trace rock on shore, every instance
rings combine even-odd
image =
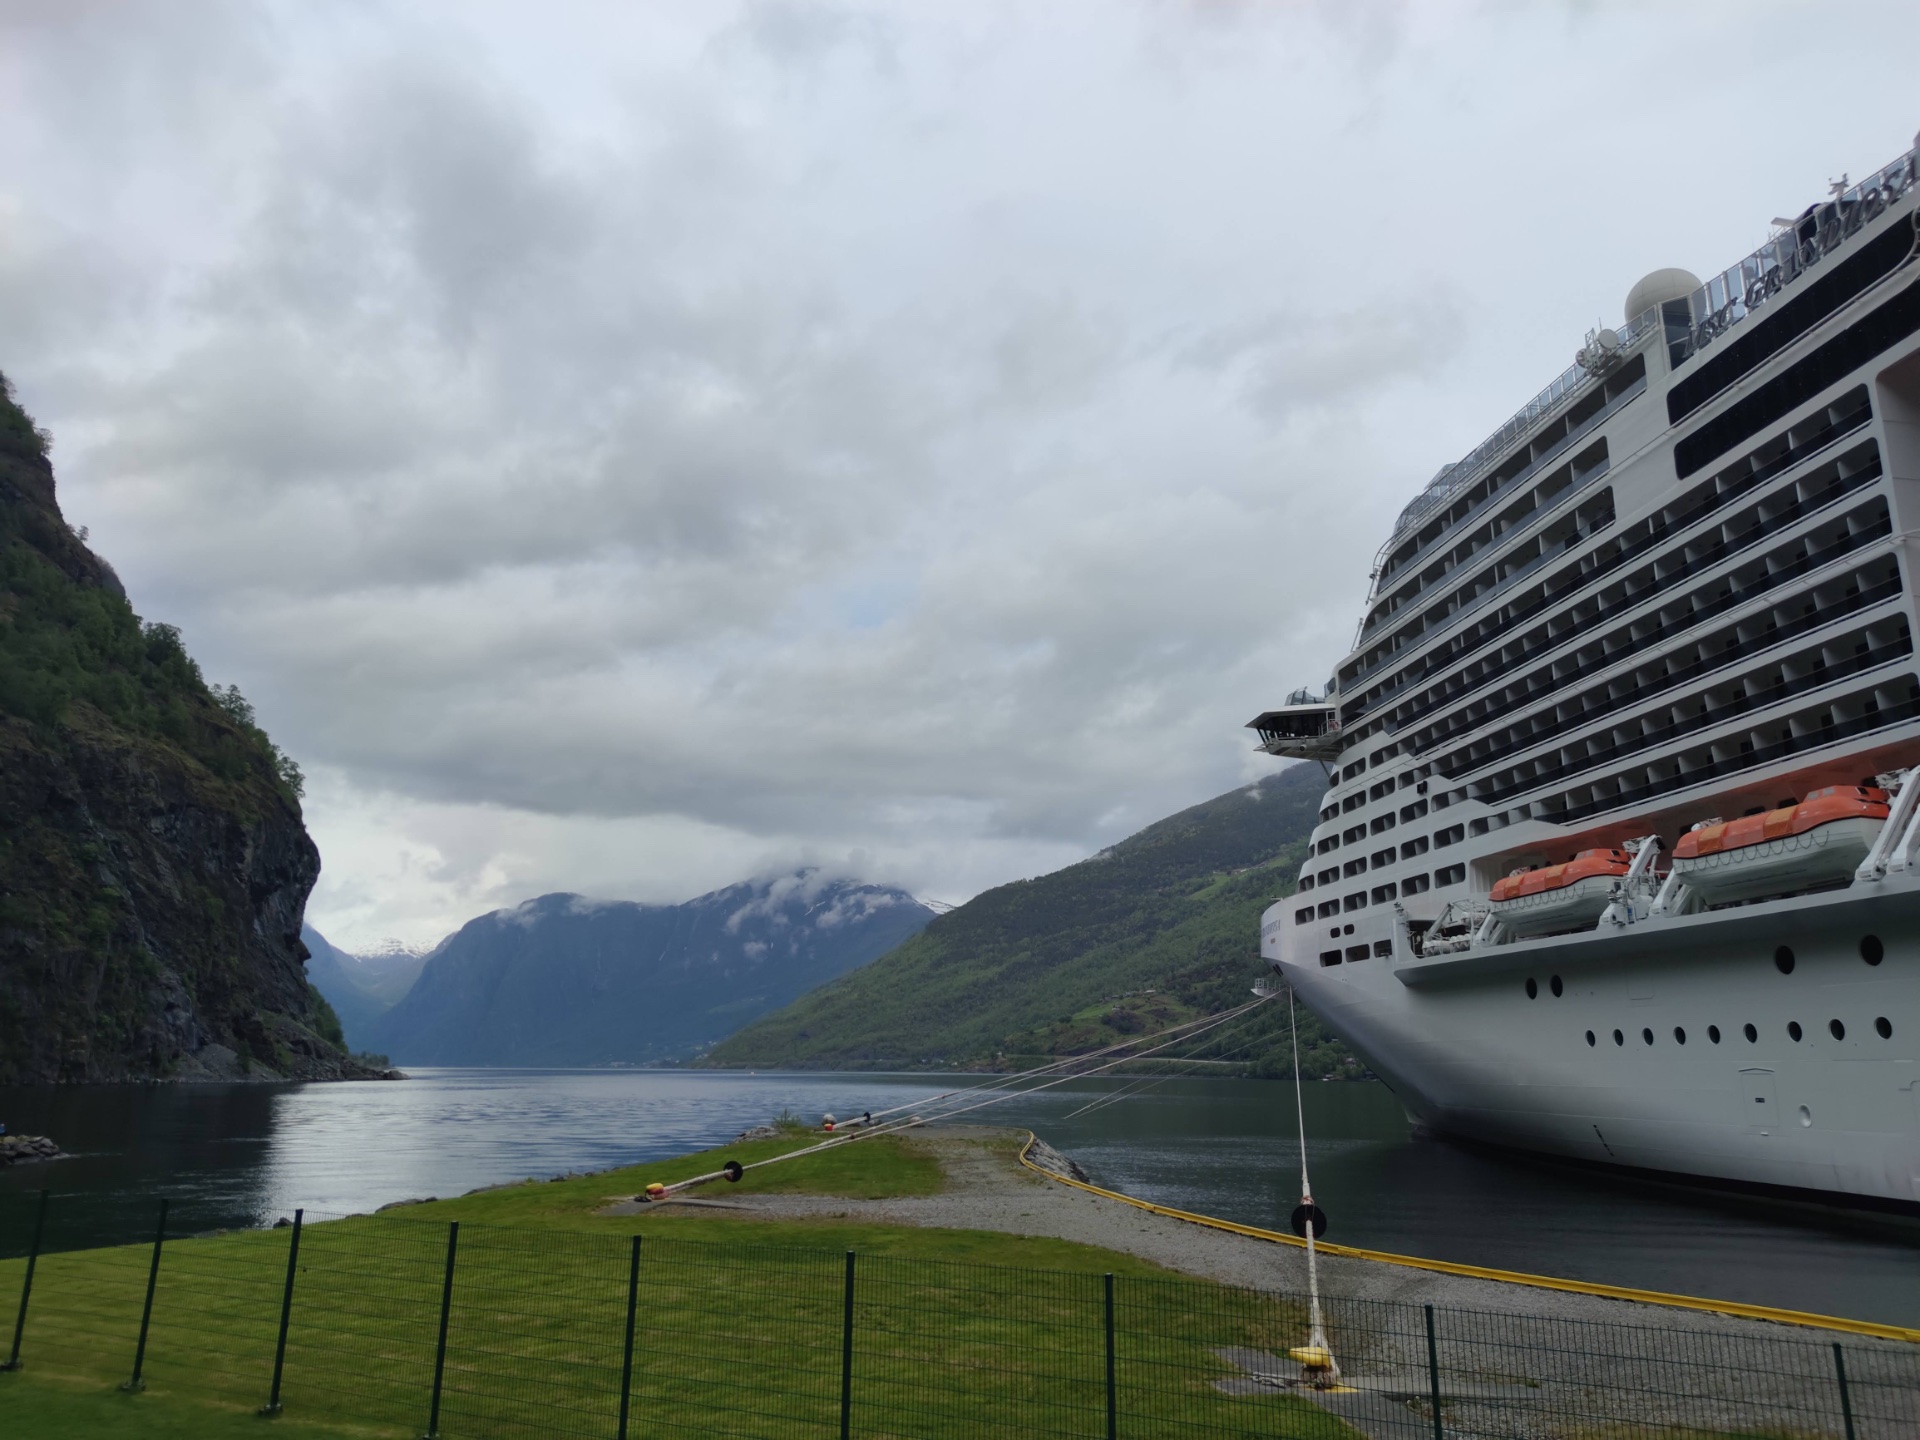
[[[49,1137],[18,1135],[0,1136],[0,1166],[37,1161],[65,1158],[57,1143]]]

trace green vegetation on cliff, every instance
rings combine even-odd
[[[173,626],[141,623],[113,572],[63,520],[43,434],[20,409],[0,376],[0,1083],[200,1075],[344,1073],[337,1020],[305,982],[299,931],[304,902],[318,872],[318,855],[300,823],[298,768],[272,745],[237,689],[209,688]]]
[[[873,963],[747,1027],[712,1050],[706,1063],[728,1066],[835,1068],[1014,1065],[1042,1056],[1080,1053],[1242,1002],[1264,969],[1257,956],[1259,915],[1291,891],[1325,786],[1318,768],[1297,766],[1169,817],[1080,865],[985,892]],[[1290,1067],[1285,1008],[1272,1004],[1197,1054],[1246,1064],[1257,1074],[1281,1074]],[[1304,1010],[1300,1013],[1303,1070],[1311,1076],[1361,1073],[1344,1048]]]

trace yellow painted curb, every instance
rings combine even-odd
[[[1636,1289],[1375,1251],[1317,1241],[1315,1248],[1320,1253],[1466,1277],[1601,1297],[1851,1333],[1920,1344],[1920,1330],[1783,1309]],[[1057,1174],[1030,1161],[1029,1152],[1038,1139],[1031,1130],[1018,1158],[1025,1167],[1050,1180],[1162,1216],[1259,1239],[1305,1249],[1303,1238],[1163,1206]]]

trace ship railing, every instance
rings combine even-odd
[[[1706,282],[1687,298],[1692,329],[1681,343],[1677,361],[1702,352],[1835,252],[1910,191],[1920,176],[1920,149],[1915,149],[1856,184],[1837,188],[1830,200],[1814,206],[1748,256]]]

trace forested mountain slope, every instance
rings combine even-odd
[[[304,977],[300,920],[320,862],[300,819],[298,770],[275,750],[237,691],[210,689],[172,627],[140,622],[111,568],[90,551],[61,515],[46,443],[0,378],[0,1083],[360,1074],[340,1050],[338,1022]]]
[[[1263,971],[1257,954],[1258,916],[1274,900],[1290,893],[1326,786],[1319,768],[1300,764],[1165,819],[1092,858],[1052,874],[990,890],[932,922],[924,932],[872,964],[749,1026],[711,1051],[707,1064],[828,1068],[1008,1065],[1031,1056],[1074,1053],[1239,1003]],[[1277,1073],[1288,1064],[1284,1007],[1271,1004],[1209,1054],[1252,1063],[1257,1073]],[[1303,1062],[1310,1074],[1359,1073],[1342,1048],[1302,1011]]]

